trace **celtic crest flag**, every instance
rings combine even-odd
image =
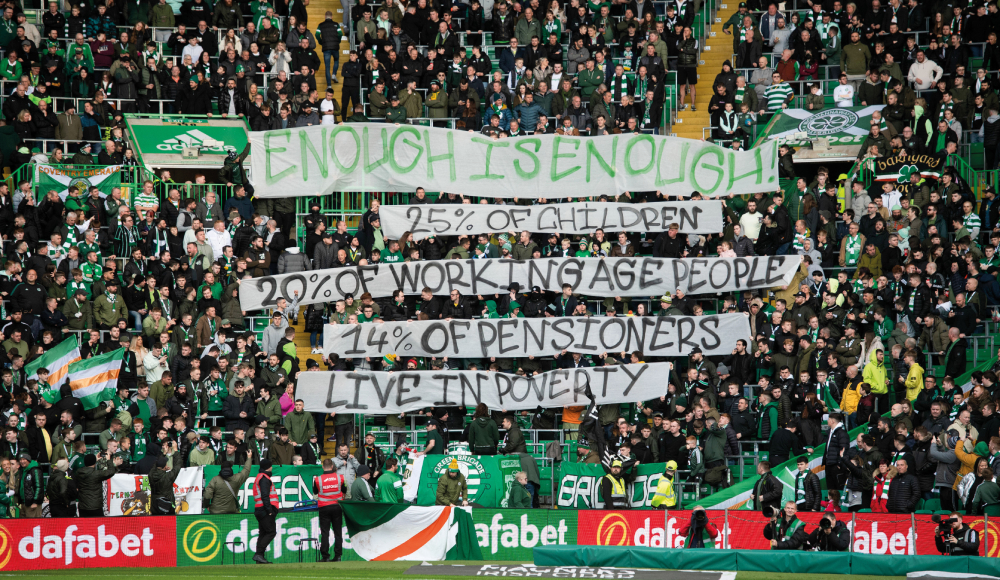
[[[36,172],[36,186],[40,192],[57,191],[61,199],[65,201],[71,187],[88,189],[93,186],[97,187],[102,198],[111,193],[113,188],[120,187],[122,182],[121,175],[122,166],[94,166],[83,169],[74,169],[69,166],[51,165],[37,165]]]
[[[860,146],[869,132],[873,113],[882,109],[885,105],[874,105],[865,107],[835,107],[816,112],[805,109],[787,109],[775,114],[764,130],[759,140],[774,139],[781,145],[796,147],[805,145],[818,138],[826,138],[831,146],[855,145]]]

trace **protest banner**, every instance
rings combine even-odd
[[[291,300],[297,291],[301,305],[336,301],[348,294],[358,297],[366,292],[377,298],[390,296],[398,289],[409,295],[419,295],[426,286],[435,294],[446,294],[453,288],[470,295],[505,293],[512,283],[517,283],[522,290],[538,286],[545,291],[561,292],[564,284],[568,284],[574,292],[597,297],[657,296],[679,292],[691,295],[737,291],[788,285],[801,264],[801,256],[756,256],[740,258],[545,258],[527,261],[490,259],[440,260],[358,266],[254,278],[240,285],[241,310],[251,311],[274,306],[279,298]]]
[[[408,230],[416,240],[433,235],[457,235],[517,231],[569,234],[589,234],[600,228],[608,232],[639,230],[649,233],[666,232],[672,223],[677,223],[681,233],[718,233],[724,229],[722,203],[716,200],[661,202],[643,204],[604,202],[584,202],[529,206],[468,204],[456,205],[385,205],[379,209],[382,232],[391,239],[400,239]],[[615,243],[616,239],[613,235],[610,240]]]
[[[116,474],[108,481],[107,505],[106,514],[112,516],[137,516],[152,515],[150,487],[147,475],[131,474]],[[198,514],[202,513],[202,500],[204,476],[202,467],[190,467],[181,469],[173,484],[175,496],[176,514],[181,515]]]
[[[598,404],[624,403],[661,397],[666,391],[666,380],[671,368],[670,363],[652,363],[556,370],[533,376],[521,376],[499,372],[459,371],[333,372],[319,371],[299,374],[297,396],[303,400],[307,412],[340,412],[374,414],[394,414],[413,411],[432,406],[475,406],[483,402],[490,408],[511,410],[532,410],[538,407],[558,407],[589,404],[585,391],[590,388]]]
[[[669,189],[676,195],[688,196],[693,190],[709,196],[773,191],[777,185],[777,146],[769,141],[751,150],[738,152],[706,142],[647,134],[592,137],[545,135],[494,140],[480,135],[438,128],[368,123],[353,123],[336,126],[318,126],[250,133],[252,168],[258,197],[315,196],[338,192],[412,191],[416,188],[500,198],[555,199],[604,194],[616,195],[626,191],[651,191]]]
[[[421,321],[326,325],[324,333],[324,353],[348,357],[380,357],[390,353],[402,356],[501,357],[555,356],[564,350],[586,354],[616,353],[640,351],[646,356],[686,356],[697,346],[706,356],[731,354],[737,339],[750,340],[749,318],[741,313],[702,316],[582,317],[427,320]]]

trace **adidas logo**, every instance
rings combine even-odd
[[[157,150],[168,152],[178,152],[187,147],[198,146],[205,142],[213,139],[211,136],[197,129],[193,129],[188,131],[173,138],[167,139],[156,146]],[[219,147],[207,147],[202,150],[208,153],[224,154],[231,149],[236,150],[231,146],[223,146]]]

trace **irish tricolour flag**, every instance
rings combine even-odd
[[[84,409],[89,410],[95,408],[103,401],[110,400],[115,393],[125,350],[121,348],[106,354],[75,362],[69,365],[68,372],[70,387],[74,396],[80,399]]]
[[[61,399],[60,388],[69,371],[70,364],[82,359],[78,346],[78,340],[74,337],[70,337],[26,365],[25,370],[28,380],[37,380],[37,372],[40,367],[49,370],[48,385],[39,385],[39,391],[44,398],[51,403],[57,402]]]
[[[359,556],[369,561],[420,560],[432,561],[449,560],[478,560],[482,558],[471,514],[467,509],[450,506],[414,506],[407,504],[396,504],[361,502],[346,502],[342,505],[352,547]]]

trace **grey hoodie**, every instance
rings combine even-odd
[[[931,442],[929,453],[931,459],[938,462],[934,486],[948,488],[952,487],[961,464],[956,455],[953,449],[943,449],[939,447],[937,441],[935,440]]]

